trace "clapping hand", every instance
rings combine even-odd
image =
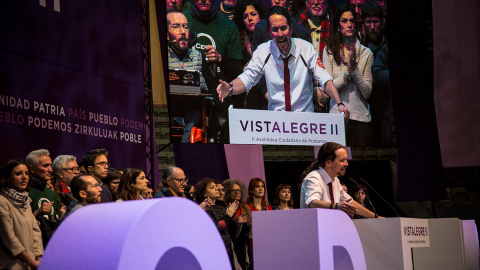
[[[199,206],[205,210],[206,211],[208,210],[211,205],[211,201],[209,197],[207,195],[207,197]]]
[[[239,203],[236,199],[235,201],[229,204],[227,209],[226,212],[230,217],[234,217],[233,216],[237,210],[239,206]]]

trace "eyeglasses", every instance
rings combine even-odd
[[[70,173],[75,173],[80,172],[80,167],[74,167],[70,168],[64,168],[61,170],[68,171]]]
[[[230,192],[235,193],[241,193],[241,190],[239,189],[231,189]]]
[[[183,179],[179,178],[181,179],[175,178],[170,178],[173,179],[177,181],[181,184],[185,184],[183,183],[187,184],[189,180],[187,176],[186,178]]]
[[[96,188],[100,187],[101,189],[102,185],[101,183],[97,183],[93,185],[90,187]],[[88,188],[88,187],[84,189],[83,190],[89,189]]]
[[[103,162],[96,163],[93,165],[98,165],[102,167],[109,167],[110,165],[110,163],[108,162],[103,161]]]

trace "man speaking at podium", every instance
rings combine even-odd
[[[267,85],[269,102],[268,110],[283,111],[313,112],[314,108],[312,100],[313,92],[313,77],[317,79],[339,106],[339,111],[345,113],[345,118],[349,117],[349,111],[343,104],[329,74],[324,68],[312,44],[304,40],[291,37],[292,31],[292,22],[287,10],[279,6],[274,6],[269,9],[267,23],[273,39],[260,45],[254,52],[251,60],[242,74],[230,83],[225,82],[221,80],[217,88],[217,92],[221,101],[228,96],[241,94],[257,84],[261,76],[265,76]]]
[[[357,214],[364,217],[371,218],[378,218],[379,216],[370,211],[352,199],[348,193],[344,191],[337,177],[345,175],[346,169],[348,165],[346,150],[339,144],[332,142],[328,142],[321,146],[317,156],[317,160],[312,163],[301,175],[302,182],[301,186],[300,203],[300,208],[320,208],[339,209],[350,215]]]

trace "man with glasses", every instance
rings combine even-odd
[[[167,168],[164,172],[162,182],[163,186],[159,192],[153,198],[176,197],[183,197],[188,199],[193,200],[189,193],[185,191],[185,187],[188,183],[188,179],[185,175],[184,171],[178,167],[171,166]]]
[[[49,151],[45,149],[39,149],[29,153],[26,158],[26,162],[30,174],[30,178],[29,182],[30,188],[29,196],[32,200],[30,204],[35,217],[36,217],[39,222],[42,235],[43,244],[45,248],[47,244],[57,226],[60,216],[60,203],[59,199],[53,191],[46,187],[47,181],[52,179],[52,163]]]
[[[189,47],[189,42],[190,34],[188,21],[184,14],[178,10],[174,9],[167,14],[167,38],[169,46],[168,47],[168,61],[169,69],[182,70],[192,70],[199,71],[200,77],[200,88],[203,90],[207,90],[202,70],[203,68],[203,62],[201,53],[199,51]],[[181,142],[184,143],[189,143],[190,139],[191,131],[194,126],[199,127],[201,126],[201,103],[193,104],[191,97],[174,96],[176,97],[174,103],[182,106],[175,106],[175,119],[180,123],[185,125],[184,132]],[[182,118],[183,116],[184,120],[178,120]],[[188,107],[184,105],[189,104]]]
[[[96,149],[88,152],[82,159],[83,165],[87,172],[87,174],[91,175],[99,184],[101,187],[102,181],[107,175],[108,169],[110,165],[108,161],[108,151],[105,149]],[[101,191],[102,193],[101,202],[113,202],[111,191],[104,187]]]
[[[79,174],[80,170],[76,160],[76,157],[71,155],[60,155],[54,159],[52,166],[53,171],[55,175],[60,181],[62,189],[62,193],[70,193],[70,183],[73,178]]]
[[[52,166],[53,171],[55,176],[60,183],[60,197],[62,205],[62,208],[69,205],[73,201],[75,200],[72,195],[70,189],[70,183],[73,178],[79,174],[80,169],[76,161],[76,157],[71,155],[60,155],[54,159]],[[53,188],[58,189],[57,185]]]
[[[73,212],[84,206],[91,204],[97,203],[101,203],[102,189],[101,184],[92,176],[88,174],[81,174],[72,179],[70,187],[72,191],[73,196],[76,200],[71,203],[68,207],[65,216],[65,218]]]

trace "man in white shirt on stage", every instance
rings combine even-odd
[[[346,169],[348,165],[346,150],[338,143],[328,142],[321,146],[317,156],[317,160],[312,163],[303,173],[304,179],[301,186],[300,203],[300,208],[321,208],[338,209],[343,211],[350,215],[357,214],[364,217],[371,218],[378,218],[378,215],[370,211],[352,199],[352,198],[343,188],[337,177],[345,175]]]
[[[250,62],[245,69],[243,73],[230,83],[220,80],[217,92],[221,101],[229,95],[237,95],[247,91],[258,82],[261,76],[265,76],[267,85],[269,101],[268,110],[283,111],[314,112],[312,99],[313,93],[313,77],[319,81],[333,99],[339,104],[339,112],[344,112],[347,120],[350,112],[342,103],[331,77],[325,69],[312,44],[300,39],[292,38],[292,22],[287,10],[278,6],[274,6],[268,10],[268,23],[272,40],[260,45],[254,53]]]

